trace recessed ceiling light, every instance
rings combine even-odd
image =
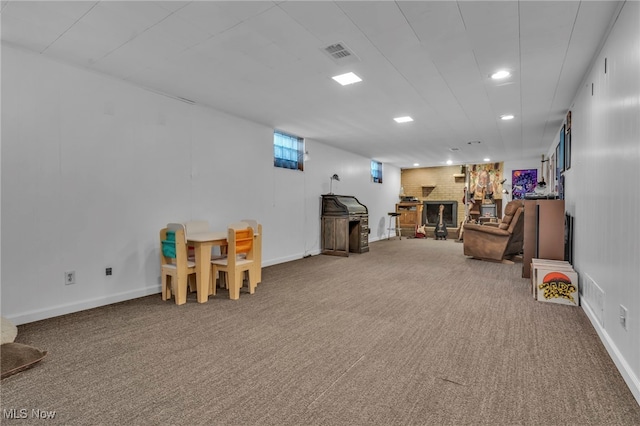
[[[484,158],[483,161],[485,162],[489,162],[490,160],[490,158]]]
[[[502,79],[509,77],[511,74],[509,71],[505,70],[500,70],[496,72],[492,74],[491,73],[491,78],[495,80]]]
[[[340,75],[338,75],[331,78],[333,79],[342,85],[347,85],[355,83],[362,81],[362,79],[352,72],[351,72]]]
[[[446,163],[447,165],[451,165],[453,163],[452,160],[447,160]]]
[[[414,163],[413,165],[414,167],[418,167],[419,165],[419,163]]]
[[[397,117],[393,119],[398,123],[402,123],[411,122],[413,121],[412,117],[408,116],[405,116],[401,117]]]
[[[499,117],[503,120],[510,120],[514,118],[514,115],[510,114],[504,114],[506,115],[502,115]]]

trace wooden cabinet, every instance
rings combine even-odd
[[[564,200],[553,200],[546,199],[542,200],[524,200],[524,231],[523,254],[523,268],[522,277],[527,278],[531,278],[531,260],[534,258],[556,260],[564,260],[564,240],[565,236],[564,221]]]
[[[399,215],[398,220],[402,236],[411,236],[415,235],[416,228],[422,225],[422,216],[423,204],[420,202],[404,202],[396,204],[396,212],[401,214]]]
[[[337,217],[325,216],[321,218],[322,248],[322,253],[325,254],[341,256],[348,256],[349,252],[356,253],[364,253],[369,251],[368,240],[369,233],[368,222],[368,218],[360,218],[356,220],[352,220],[348,217]]]
[[[325,217],[327,216],[321,218],[322,231],[322,253],[326,254],[342,256],[349,256],[349,217]]]

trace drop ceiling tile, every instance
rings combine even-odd
[[[93,7],[94,3],[82,2],[62,2],[64,3],[42,1],[34,2],[24,2],[12,1],[4,6],[2,12],[2,39],[7,40],[38,52],[42,52]]]

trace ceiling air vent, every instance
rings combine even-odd
[[[329,46],[324,49],[335,59],[340,59],[346,57],[351,56],[351,54],[341,43],[337,43]]]
[[[324,53],[326,54],[337,63],[344,64],[342,63],[359,61],[356,55],[342,42],[339,42],[323,48]]]

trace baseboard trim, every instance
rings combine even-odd
[[[272,266],[275,265],[292,261],[299,260],[303,258],[304,257],[299,254],[298,255],[294,255],[268,260],[270,261],[265,261],[262,263],[262,267]],[[313,255],[320,254],[319,250],[317,253],[310,252],[306,254]]]
[[[160,293],[161,289],[161,285],[156,285],[130,291],[109,295],[103,297],[86,300],[68,304],[51,307],[46,309],[30,311],[13,316],[6,317],[15,325],[19,325],[42,320],[107,305]]]
[[[591,307],[585,299],[581,299],[581,306],[600,338],[607,351],[633,395],[639,405],[640,405],[640,379],[634,374],[632,369],[618,349],[616,345],[611,339],[606,330],[602,328],[594,312]]]

